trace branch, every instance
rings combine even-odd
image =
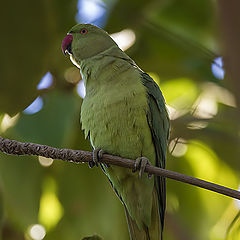
[[[239,12],[240,8],[240,0],[235,0],[229,1],[221,0],[217,2],[219,10],[219,21],[220,19],[219,25],[221,29],[222,36],[224,43],[224,56],[225,54],[224,64],[228,73],[227,81],[225,82],[230,88],[234,94],[237,103],[238,109],[240,106],[240,98],[239,94],[240,88],[239,76],[240,76],[239,72],[240,62],[240,27],[239,29],[240,21],[240,16]],[[240,115],[239,116],[240,119]]]
[[[54,148],[49,146],[31,143],[24,143],[12,140],[6,139],[0,137],[0,151],[1,151],[7,154],[16,155],[33,155],[46,157],[48,158],[64,160],[64,161],[77,163],[86,162],[92,161],[92,152],[82,151],[83,150],[62,149]],[[172,179],[193,185],[216,192],[230,197],[235,198],[240,200],[240,192],[226,187],[209,182],[196,178],[172,171],[156,167],[147,164],[145,172],[159,176]],[[108,154],[104,154],[101,161],[104,163],[132,169],[134,169],[134,162],[133,160],[121,158],[117,156],[113,156]]]

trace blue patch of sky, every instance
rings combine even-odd
[[[45,89],[49,88],[53,83],[53,77],[51,73],[49,72],[47,72],[42,78],[37,86],[37,88],[38,90]]]
[[[223,62],[222,57],[219,57],[215,58],[211,66],[211,69],[213,74],[216,78],[220,80],[224,79],[225,71],[223,67]]]
[[[36,98],[23,112],[26,114],[30,115],[34,114],[38,112],[42,109],[43,105],[43,100],[40,96]]]
[[[76,21],[79,23],[89,23],[95,25],[99,27],[104,27],[106,23],[108,15],[108,12],[109,6],[105,5],[107,4],[101,0],[78,0],[77,7],[78,11],[76,17]]]

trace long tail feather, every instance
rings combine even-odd
[[[127,220],[130,237],[131,240],[162,240],[162,228],[159,214],[159,210],[158,203],[159,205],[156,189],[154,189],[153,193],[152,208],[151,225],[149,226],[145,226],[140,230],[137,225],[136,223],[137,222],[132,219],[127,210],[125,206],[125,212]]]

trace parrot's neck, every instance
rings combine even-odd
[[[112,46],[112,47],[92,57],[83,60],[79,63],[80,71],[84,81],[86,88],[90,87],[91,86],[89,85],[96,84],[96,81],[101,81],[101,84],[107,83],[110,81],[114,81],[114,75],[119,74],[124,71],[133,66],[137,67],[134,61],[120,49],[116,46]]]

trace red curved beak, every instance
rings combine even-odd
[[[70,34],[68,34],[63,40],[62,45],[61,47],[64,55],[66,55],[66,53],[72,54],[71,49],[71,45],[73,38],[74,37]]]

